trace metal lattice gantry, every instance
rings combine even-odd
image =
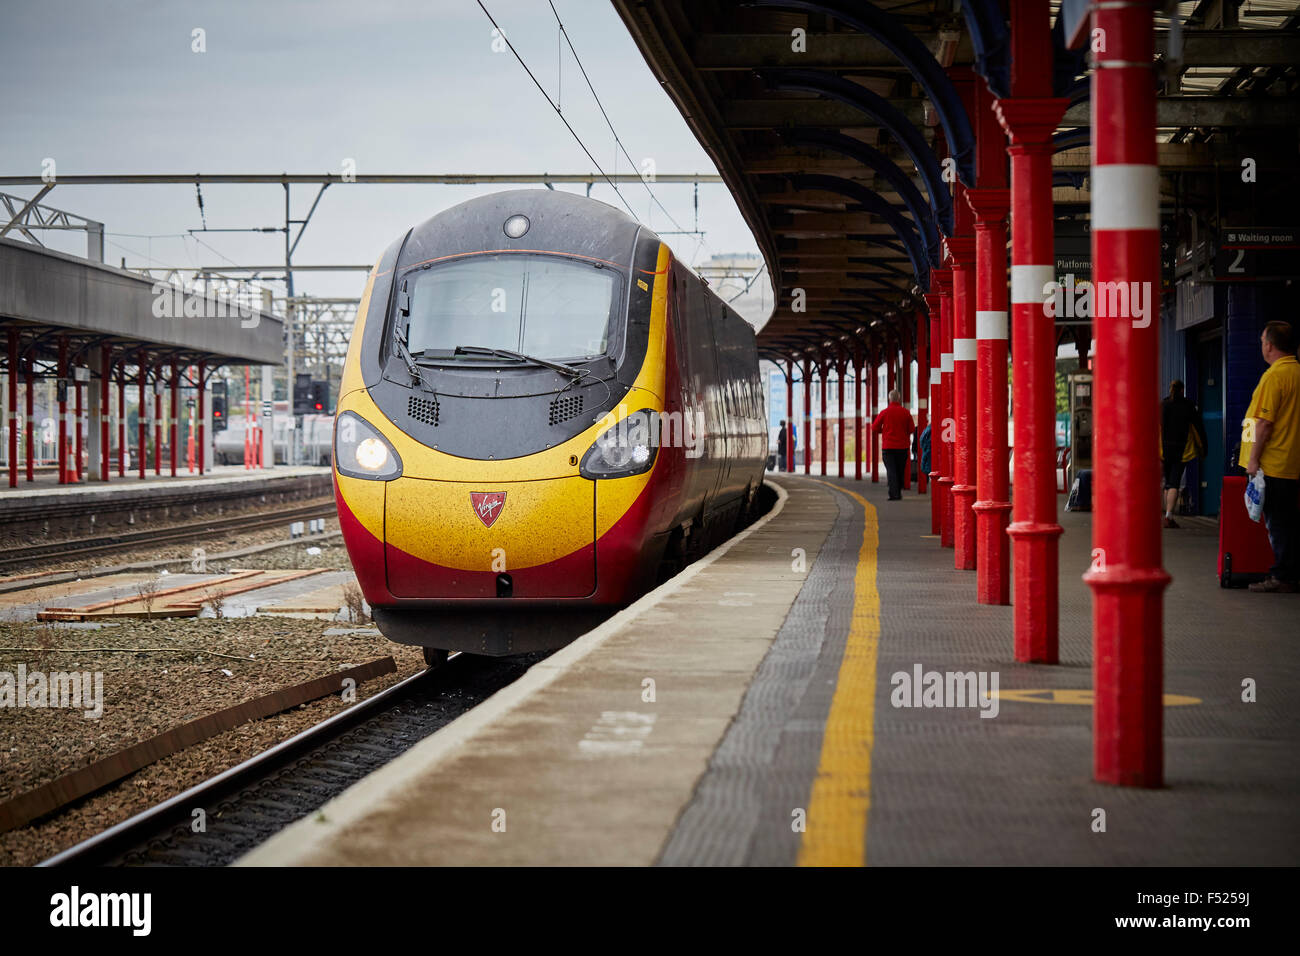
[[[87,236],[87,259],[99,262],[104,261],[104,224],[79,215],[42,204],[40,200],[52,190],[54,184],[46,183],[34,197],[27,199],[0,191],[0,238],[14,230],[36,245],[44,245],[34,231],[50,230],[61,231],[84,231]]]

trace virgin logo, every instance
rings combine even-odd
[[[506,496],[506,492],[471,492],[470,495],[472,508],[479,519],[485,526],[490,528],[497,519],[503,509]]]

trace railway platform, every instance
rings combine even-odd
[[[157,477],[59,485],[54,477],[0,492],[0,545],[23,545],[65,538],[79,538],[145,527],[151,523],[181,521],[195,517],[225,514],[251,508],[320,498],[333,494],[329,467],[303,466],[253,470],[220,466],[204,476]]]
[[[0,503],[10,498],[40,501],[78,495],[125,495],[129,496],[173,493],[178,485],[191,489],[222,485],[246,480],[267,481],[317,475],[330,476],[329,466],[280,466],[273,468],[247,469],[240,465],[217,465],[209,468],[205,474],[179,472],[175,477],[165,472],[157,476],[151,468],[143,481],[133,473],[120,478],[115,474],[110,482],[93,481],[59,484],[57,468],[36,469],[33,482],[21,481],[16,489],[0,483]]]
[[[1011,607],[975,604],[975,573],[953,570],[952,554],[930,536],[929,499],[913,494],[888,502],[884,484],[779,475],[779,503],[764,519],[648,596],[531,669],[521,679],[243,858],[243,865],[579,865],[918,865],[1294,865],[1300,858],[1296,715],[1286,702],[1300,672],[1295,620],[1300,598],[1218,588],[1213,527],[1194,526],[1164,532],[1165,565],[1174,578],[1165,599],[1164,788],[1105,786],[1092,780],[1090,592],[1081,579],[1090,558],[1090,514],[1062,514],[1060,665],[1014,663]]]

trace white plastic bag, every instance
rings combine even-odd
[[[1245,503],[1251,521],[1258,522],[1262,519],[1265,488],[1264,475],[1262,471],[1257,471],[1253,478],[1248,481],[1244,493]]]

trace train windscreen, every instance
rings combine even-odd
[[[548,359],[579,359],[603,355],[607,347],[610,322],[621,284],[620,276],[612,269],[561,257],[511,254],[474,256],[411,272],[403,282],[409,296],[407,346],[412,354],[448,355],[458,346],[506,349]]]

